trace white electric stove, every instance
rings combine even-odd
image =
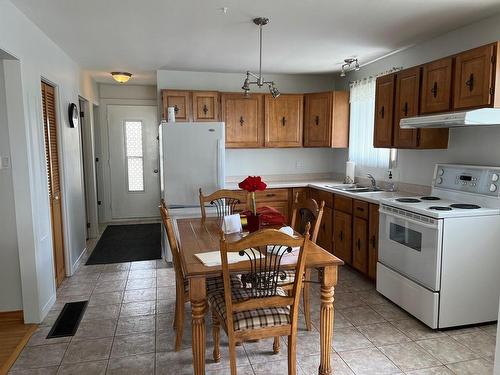
[[[493,321],[497,320],[500,288],[500,167],[490,167],[444,164],[438,164],[435,169],[431,195],[418,197],[398,197],[380,200],[379,257],[377,267],[377,290],[432,328],[444,328]]]

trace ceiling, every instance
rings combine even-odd
[[[157,69],[229,72],[241,72],[258,69],[258,27],[250,21],[259,15],[269,17],[271,21],[264,29],[263,71],[273,73],[324,73],[338,71],[344,58],[354,56],[363,64],[390,53],[499,12],[500,4],[498,0],[248,0],[12,0],[12,2],[85,69],[89,69],[98,82],[110,81],[108,71],[123,70],[134,73],[134,83],[155,83]],[[227,15],[221,10],[227,6]]]

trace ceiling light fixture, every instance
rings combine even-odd
[[[121,84],[128,82],[129,80],[132,76],[132,74],[127,72],[111,72],[111,74],[115,81]]]
[[[340,75],[341,77],[345,77],[347,72],[354,71],[358,71],[360,70],[360,66],[357,58],[346,58],[344,61]]]
[[[259,62],[259,71],[258,75],[253,73],[249,71],[246,72],[246,77],[243,84],[242,89],[244,90],[245,96],[249,96],[250,85],[254,84],[261,87],[268,84],[269,91],[273,98],[277,98],[280,94],[280,92],[275,86],[274,81],[265,81],[262,75],[262,32],[263,26],[269,24],[269,19],[264,17],[260,17],[253,19],[254,23],[259,26],[260,53]],[[251,81],[251,77],[256,79],[256,81]]]

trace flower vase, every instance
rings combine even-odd
[[[251,233],[259,230],[261,225],[261,219],[260,214],[255,215],[253,214],[247,216],[247,224],[246,229]]]

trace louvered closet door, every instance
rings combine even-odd
[[[51,216],[53,245],[54,263],[56,282],[58,287],[65,277],[63,227],[61,201],[60,178],[60,169],[58,153],[56,110],[55,88],[43,82],[41,85],[42,95],[45,146],[45,156],[46,156],[49,197],[51,208]]]

